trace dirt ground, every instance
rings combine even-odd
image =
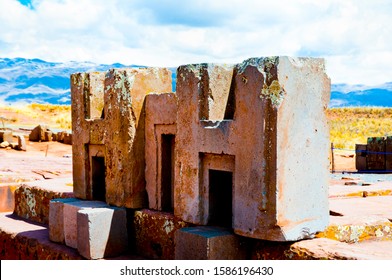
[[[48,179],[68,176],[72,176],[72,146],[58,142],[51,141],[49,142],[31,142],[26,140],[27,151],[21,151],[10,149],[0,149],[0,185],[13,182],[23,182],[44,179]]]

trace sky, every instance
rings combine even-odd
[[[376,85],[392,81],[392,0],[275,0],[271,1],[255,0],[200,0],[196,1],[170,0],[0,0],[0,57],[8,57],[37,58],[52,62],[83,61],[110,64],[115,63],[170,67],[193,63],[238,63],[248,58],[280,55],[320,57],[325,58],[327,73],[331,78],[332,83]]]

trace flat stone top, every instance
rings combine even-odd
[[[77,200],[68,201],[63,204],[65,205],[82,209],[87,208],[97,208],[110,207],[105,202],[101,201],[80,200],[76,199]]]
[[[46,225],[29,222],[28,222],[9,212],[2,212],[4,213],[0,213],[0,229],[6,232],[14,235],[17,234],[21,234],[31,232],[36,232],[38,233],[43,230],[47,229]]]
[[[125,210],[125,208],[121,208],[109,206],[103,207],[98,205],[99,208],[84,208],[80,210],[79,209],[79,213],[88,214],[93,214],[108,213],[113,213],[114,211],[121,210]]]
[[[65,178],[61,178],[44,180],[40,180],[32,182],[28,182],[21,185],[25,186],[33,188],[33,187],[43,189],[49,191],[63,193],[73,192],[73,180],[70,176]]]
[[[197,235],[199,235],[206,238],[211,238],[219,236],[229,235],[233,235],[234,233],[231,232],[226,229],[217,227],[201,226],[203,227],[194,227],[182,228],[181,231],[186,232]]]

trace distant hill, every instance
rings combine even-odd
[[[112,68],[136,68],[145,66],[133,65],[125,65],[118,63],[107,65],[88,62],[74,62],[58,63],[48,62],[38,59],[10,58],[0,58],[0,103],[8,104],[19,103],[68,104],[71,102],[70,95],[70,83],[69,79],[71,74],[78,72],[106,71]],[[362,85],[333,84],[331,88],[331,94],[330,107],[379,106],[392,107],[392,82],[375,87],[369,87]],[[175,68],[171,68],[173,75],[173,91],[175,91]]]
[[[330,107],[363,107],[367,106],[372,107],[392,107],[392,81],[381,85],[372,87],[361,85],[332,84],[331,89],[331,94]]]

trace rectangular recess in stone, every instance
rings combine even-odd
[[[92,184],[92,188],[93,200],[105,201],[106,188],[105,179],[105,158],[100,156],[95,156],[91,157]]]
[[[209,169],[209,210],[208,225],[216,226],[220,226],[232,229],[232,220],[233,214],[232,210],[233,188],[233,173],[225,171],[215,170]]]
[[[162,134],[161,143],[161,201],[161,205],[162,211],[173,212],[174,206],[174,201],[173,197],[174,193],[173,186],[174,188],[174,154],[175,140],[175,136],[171,134]]]

